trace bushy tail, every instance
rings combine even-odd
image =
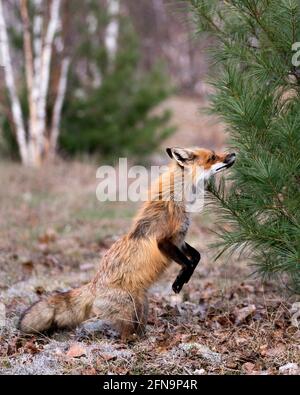
[[[74,327],[89,318],[94,300],[94,297],[89,285],[88,285],[67,292],[54,294],[33,304],[30,308],[26,310],[20,319],[19,324],[19,329],[26,333],[38,333],[46,331],[53,328],[69,328]]]

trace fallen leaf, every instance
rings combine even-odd
[[[57,348],[56,347],[55,353],[54,351],[55,355],[59,356],[63,356],[63,353],[61,349]]]
[[[77,344],[72,344],[66,354],[66,356],[73,358],[78,358],[84,355],[86,355],[86,349],[81,346]]]
[[[24,346],[24,351],[27,353],[33,354],[33,355],[39,352],[40,351],[38,347],[34,342],[34,340],[31,340],[27,342],[26,343]]]
[[[284,335],[284,332],[281,328],[276,330],[273,332],[273,337],[277,339],[282,339]]]
[[[286,321],[283,319],[278,319],[274,320],[274,326],[277,328],[284,328],[286,325]]]
[[[35,288],[35,293],[38,295],[43,295],[46,291],[42,286],[38,286],[36,287]]]
[[[221,315],[216,317],[217,322],[222,326],[227,326],[232,324],[228,316],[225,315]]]
[[[245,344],[247,344],[249,341],[249,339],[242,337],[237,336],[236,338],[235,336],[235,340],[238,346]]]
[[[47,229],[45,233],[39,236],[38,240],[40,244],[49,244],[50,242],[54,242],[57,238],[57,233],[52,229]]]
[[[62,266],[59,260],[54,256],[50,254],[48,254],[44,257],[43,262],[43,263],[45,266],[52,267],[56,267],[60,269],[62,268]]]
[[[276,346],[276,347],[265,350],[265,354],[264,355],[268,357],[275,357],[280,355],[285,352],[285,346],[282,344],[280,344]]]
[[[82,371],[82,375],[96,375],[97,373],[96,369],[92,367],[93,368],[89,368]]]
[[[106,353],[102,353],[100,356],[102,360],[103,359],[105,361],[110,361],[116,359],[116,356]]]
[[[22,262],[22,268],[25,273],[30,274],[31,274],[34,268],[34,265],[32,260],[27,260]]]
[[[260,353],[262,356],[265,356],[268,348],[268,346],[269,345],[265,344],[259,347]]]
[[[254,312],[256,312],[256,306],[252,304],[243,308],[239,309],[235,311],[235,323],[238,325],[244,322],[249,316],[253,315]]]
[[[239,287],[238,287],[241,291],[245,291],[247,293],[254,293],[255,291],[255,290],[254,286],[253,286],[249,284],[241,283]]]
[[[247,372],[248,373],[253,373],[255,369],[255,364],[254,364],[250,362],[247,362],[243,364],[242,367],[243,371]]]
[[[233,361],[227,361],[226,363],[226,367],[230,369],[236,369],[238,366],[237,362]]]

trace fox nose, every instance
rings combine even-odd
[[[225,163],[234,163],[236,159],[236,154],[234,153],[230,153],[232,154],[228,154],[225,159]]]
[[[226,168],[229,168],[234,165],[234,164],[236,160],[236,154],[234,153],[230,153],[232,154],[228,154],[225,159],[224,163],[226,164]]]

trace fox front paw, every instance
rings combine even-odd
[[[183,285],[183,284],[180,280],[180,282],[176,280],[173,284],[172,287],[173,291],[177,294],[179,294],[182,289]]]

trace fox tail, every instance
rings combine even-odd
[[[76,326],[90,317],[94,298],[90,285],[85,285],[85,286],[66,292],[54,294],[35,303],[24,312],[19,321],[19,329],[25,333],[41,333],[54,328],[71,328]]]

